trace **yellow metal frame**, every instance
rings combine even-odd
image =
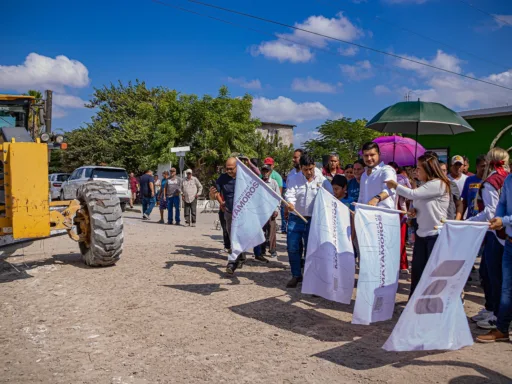
[[[4,217],[0,216],[0,236],[11,235],[16,239],[49,237],[51,230],[66,229],[73,239],[78,240],[78,236],[72,231],[73,219],[80,208],[80,204],[77,200],[49,202],[48,166],[48,148],[46,144],[42,144],[38,138],[35,142],[16,142],[13,138],[11,142],[5,142],[1,144],[2,152],[2,160],[4,168],[4,179],[3,184],[5,196],[5,205],[0,208],[5,213]]]

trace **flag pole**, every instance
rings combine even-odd
[[[384,212],[394,213],[407,214],[407,212],[402,210],[397,210],[384,207],[374,206],[366,204],[359,203],[353,202],[352,205],[357,206],[367,207],[368,208],[380,210]]]
[[[282,202],[289,208],[290,208],[290,204],[278,194],[273,190],[262,180],[258,178],[261,184],[263,185]],[[308,223],[307,219],[301,215],[301,214],[294,210],[292,212],[300,218],[306,223]],[[236,156],[237,161],[250,172],[253,173],[253,171],[248,167],[237,157]]]

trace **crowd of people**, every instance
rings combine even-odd
[[[131,196],[130,207],[133,207],[134,202],[139,198],[142,205],[142,220],[150,220],[150,216],[154,208],[158,204],[160,215],[159,223],[164,224],[164,211],[168,210],[167,220],[167,224],[172,225],[181,225],[181,213],[180,206],[183,201],[185,221],[187,226],[195,227],[197,215],[197,202],[199,197],[202,193],[203,187],[199,180],[193,175],[193,171],[190,168],[185,171],[186,178],[180,178],[177,174],[176,168],[172,168],[168,171],[164,171],[161,179],[150,170],[145,171],[138,180],[132,172],[129,178],[129,185],[131,192]]]
[[[322,187],[353,211],[355,203],[400,210],[400,272],[411,282],[410,295],[414,293],[438,238],[438,232],[443,220],[464,220],[489,222],[489,230],[480,251],[479,275],[485,298],[485,306],[471,319],[481,328],[490,332],[476,337],[479,342],[509,341],[509,325],[512,321],[512,212],[512,179],[509,175],[509,156],[506,150],[496,148],[476,159],[476,174],[470,174],[468,158],[457,155],[452,157],[449,165],[440,160],[435,152],[428,151],[418,158],[416,167],[402,167],[394,162],[387,164],[382,163],[378,144],[370,142],[363,145],[361,159],[342,168],[338,155],[331,153],[322,169],[317,168],[314,158],[300,149],[295,150],[292,158],[293,168],[285,175],[280,175],[274,168],[274,160],[268,156],[258,168],[258,161],[239,154],[227,159],[223,173],[209,189],[210,199],[218,201],[225,253],[231,253],[230,237],[237,171],[237,158],[284,200],[275,210],[264,227],[265,242],[253,248],[255,260],[268,264],[267,251],[271,258],[277,257],[276,239],[278,230],[286,235],[288,259],[292,276],[285,287],[295,289],[302,281],[315,196]],[[138,181],[131,173],[130,184],[134,199],[140,193],[144,220],[148,220],[152,210],[158,202],[160,213],[160,223],[164,223],[164,210],[168,211],[167,224],[180,225],[180,201],[184,204],[186,225],[196,226],[197,200],[204,188],[190,169],[186,170],[184,180],[177,176],[175,167],[168,172],[163,172],[161,180],[149,170]],[[226,272],[231,275],[245,264],[248,252],[242,252],[235,261],[228,261]],[[359,256],[357,236],[353,235],[354,255]],[[408,261],[407,244],[413,247],[411,266]],[[281,215],[281,226],[277,224]]]
[[[488,221],[490,226],[482,248],[479,275],[485,298],[485,307],[472,319],[480,328],[487,329],[489,333],[476,337],[479,342],[509,341],[509,325],[512,321],[512,242],[508,236],[512,236],[512,177],[507,177],[509,173],[509,159],[507,151],[495,147],[486,155],[479,156],[476,165],[476,174],[470,174],[467,158],[457,155],[447,164],[440,160],[435,152],[428,151],[417,159],[417,166],[404,168],[393,162],[386,164],[382,163],[378,144],[369,141],[362,148],[362,159],[342,168],[337,155],[330,155],[328,162],[321,170],[316,167],[315,159],[301,149],[295,151],[293,157],[294,166],[288,174],[285,181],[273,170],[274,160],[268,157],[260,169],[247,157],[239,155],[239,159],[266,182],[275,192],[280,191],[287,202],[278,207],[265,227],[266,242],[253,249],[256,260],[268,262],[264,255],[266,248],[270,248],[271,256],[275,258],[276,219],[280,209],[283,223],[282,232],[287,234],[287,250],[291,273],[287,288],[296,288],[302,281],[310,226],[315,198],[320,188],[324,188],[353,211],[353,202],[403,211],[400,216],[401,226],[400,267],[402,274],[410,274],[411,296],[421,278],[438,237],[439,228],[444,220]],[[220,206],[219,217],[224,233],[224,247],[230,252],[229,240],[237,171],[236,157],[232,157],[226,161],[225,172],[210,190],[210,198],[218,200]],[[243,253],[234,261],[229,261],[225,271],[231,275],[245,263],[247,255]],[[407,243],[413,247],[412,262],[409,270],[407,254]],[[354,255],[359,255],[357,237],[353,237]],[[300,219],[299,215],[304,217],[307,222]]]

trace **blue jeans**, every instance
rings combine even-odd
[[[502,260],[504,251],[504,247],[499,242],[493,232],[487,232],[485,239],[484,256],[485,267],[489,280],[490,294],[485,296],[487,302],[487,296],[491,297],[491,309],[494,313],[495,316],[498,316],[502,286],[503,275],[502,268]]]
[[[284,212],[285,214],[285,208],[283,204],[282,203],[280,208],[281,220],[281,232],[286,232],[287,230],[287,222],[285,219]]]
[[[304,254],[306,254],[308,237],[310,228],[310,219],[307,224],[295,215],[290,213],[288,221],[287,236],[287,248],[292,277],[302,277],[302,249],[304,249]]]
[[[501,300],[499,308],[499,312],[497,318],[497,329],[503,333],[508,334],[510,325],[512,321],[512,243],[507,239],[504,249],[502,260],[502,281]]]
[[[155,206],[156,202],[156,197],[143,197],[142,200],[142,210],[144,215],[150,216],[150,215],[152,211]]]
[[[180,222],[180,196],[172,196],[167,198],[168,216],[168,223],[172,224],[173,222],[173,208],[175,208],[175,220],[178,225]]]

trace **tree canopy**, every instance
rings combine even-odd
[[[87,107],[97,110],[96,115],[83,127],[67,133],[68,150],[63,152],[63,162],[68,171],[85,164],[94,164],[105,163],[139,173],[147,169],[156,169],[158,164],[171,161],[177,163],[176,155],[169,152],[172,147],[183,146],[190,146],[191,150],[186,156],[186,163],[192,165],[198,172],[213,173],[216,165],[221,165],[232,152],[242,152],[250,157],[258,156],[256,144],[262,139],[255,129],[260,126],[260,121],[251,118],[252,98],[249,94],[237,99],[230,97],[228,88],[221,87],[216,98],[205,94],[202,98],[192,94],[185,94],[163,87],[148,88],[146,83],[138,81],[125,84],[121,82],[96,89]]]
[[[336,120],[328,120],[318,128],[319,137],[316,139],[309,140],[304,143],[304,148],[319,160],[325,155],[332,153],[337,153],[342,164],[352,163],[359,158],[359,152],[363,144],[376,138],[383,134],[365,127],[367,121],[363,119],[352,120],[346,117]]]

